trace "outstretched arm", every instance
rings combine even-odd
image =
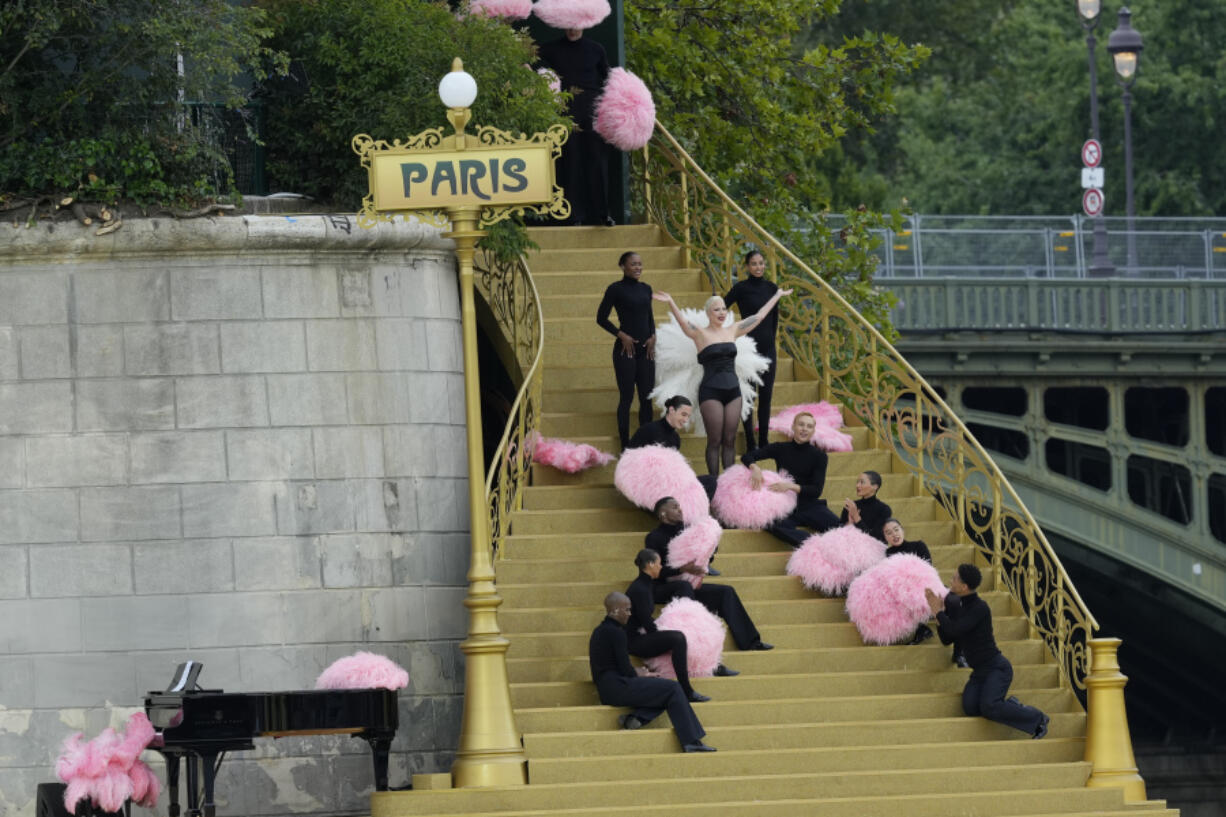
[[[673,299],[668,293],[661,292],[652,294],[653,299],[668,303],[671,312],[685,335],[696,342],[699,340],[699,328],[686,319]]]
[[[754,329],[777,304],[781,297],[791,294],[793,290],[789,289],[785,290],[779,289],[758,312],[751,316],[740,321],[735,325],[736,337],[744,336]]]

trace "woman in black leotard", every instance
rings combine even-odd
[[[762,382],[757,391],[757,399],[754,411],[745,418],[744,425],[746,434],[747,452],[768,445],[769,423],[773,390],[777,367],[776,338],[778,323],[778,312],[771,311],[748,335],[754,340],[757,352],[770,360],[769,368],[761,375]],[[766,266],[764,256],[758,250],[752,250],[745,257],[746,277],[734,285],[725,297],[725,304],[731,310],[735,305],[743,316],[756,312],[778,289],[777,285],[764,277]],[[758,416],[758,423],[754,423],[754,412]]]
[[[628,449],[630,441],[629,420],[630,409],[636,390],[638,394],[640,427],[652,419],[652,406],[648,396],[655,382],[655,324],[652,309],[652,289],[641,281],[643,262],[637,253],[630,251],[622,254],[617,262],[623,273],[622,279],[608,286],[597,310],[596,323],[618,339],[612,350],[613,367],[618,390],[617,423],[622,450]],[[620,327],[608,320],[613,309],[617,311]]]
[[[721,297],[713,295],[706,303],[708,327],[699,327],[690,323],[667,292],[651,296],[668,304],[683,333],[694,342],[698,350],[698,360],[703,365],[704,373],[699,390],[699,408],[707,434],[706,462],[710,475],[719,474],[721,461],[725,468],[735,463],[735,439],[742,403],[739,381],[735,373],[736,339],[749,332],[762,321],[782,296],[790,294],[792,290],[778,290],[755,314],[729,326],[723,326],[728,311]]]

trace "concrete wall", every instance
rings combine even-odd
[[[331,661],[363,647],[386,654],[410,671],[391,770],[393,786],[415,771],[446,771],[458,736],[462,688],[463,599],[468,546],[461,334],[452,245],[431,228],[398,223],[363,232],[350,216],[252,216],[190,221],[138,220],[103,238],[76,224],[0,226],[0,814],[32,815],[35,784],[54,779],[52,767],[63,737],[122,721],[188,657],[203,661],[202,685],[234,691],[306,689]],[[372,774],[366,744],[346,738],[263,740],[254,752],[231,756],[223,766],[217,795],[224,815],[368,811]]]

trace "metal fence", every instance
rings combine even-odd
[[[877,231],[880,239],[878,278],[1053,278],[1058,279],[1112,277],[1169,280],[1226,280],[1226,219],[1140,218],[1131,220],[1115,217],[1101,219],[1106,227],[1108,257],[1115,270],[1107,277],[1091,270],[1094,220],[1080,215],[1059,217],[914,215],[906,218],[905,229]],[[1134,263],[1128,263],[1130,242]]]

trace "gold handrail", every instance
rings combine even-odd
[[[482,250],[474,261],[475,281],[505,338],[509,341],[522,376],[522,384],[509,412],[509,417],[487,474],[485,489],[488,509],[492,557],[501,558],[513,513],[521,508],[523,488],[528,481],[541,413],[543,386],[543,318],[539,294],[523,257],[510,262],[499,261],[492,253]]]
[[[647,218],[669,233],[708,274],[714,288],[727,292],[743,253],[751,248],[763,253],[771,277],[794,294],[780,302],[780,341],[797,364],[817,374],[823,398],[841,402],[864,422],[880,446],[887,448],[919,479],[982,552],[997,583],[1008,590],[1026,614],[1034,632],[1042,636],[1060,666],[1062,680],[1082,692],[1089,669],[1087,642],[1098,627],[1038,524],[989,455],[939,395],[870,323],[825,281],[754,220],[700,168],[660,122],[649,146],[634,156],[632,178]]]

